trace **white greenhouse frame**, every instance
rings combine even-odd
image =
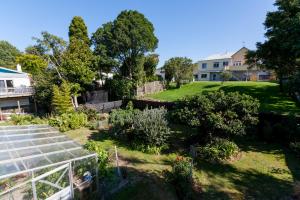
[[[30,174],[31,178],[6,190],[2,191],[0,189],[0,200],[4,196],[31,182],[33,199],[38,200],[37,193],[35,189],[35,184],[38,180],[43,183],[59,189],[63,192],[67,188],[62,188],[57,184],[68,171],[69,183],[70,183],[69,188],[71,198],[74,198],[74,184],[72,171],[72,166],[74,162],[86,159],[95,159],[95,162],[98,163],[98,158],[96,153],[91,153],[83,149],[81,145],[70,139],[67,136],[60,133],[55,129],[46,125],[26,125],[24,126],[0,126],[0,181],[6,179],[14,177],[23,174]],[[58,171],[64,171],[55,183],[43,180],[41,179]],[[53,167],[53,169],[39,176],[35,177],[35,171]],[[95,174],[97,191],[99,189],[98,176],[98,168],[96,164],[95,169]],[[55,195],[51,198],[46,199],[56,200]]]

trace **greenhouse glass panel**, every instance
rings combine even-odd
[[[39,195],[46,193],[50,195],[54,194],[59,196],[61,192],[70,191],[70,195],[75,194],[70,184],[75,186],[83,177],[86,171],[90,171],[97,181],[97,157],[95,153],[91,153],[85,150],[77,143],[53,128],[46,125],[30,125],[28,126],[4,126],[0,127],[0,181],[5,187],[0,186],[0,199],[5,199],[8,197],[18,199],[24,199],[27,194],[33,194],[33,199],[38,199]],[[60,178],[60,174],[64,174],[64,178],[59,182],[62,189],[53,190],[53,184],[48,182]],[[48,190],[39,191],[41,185]],[[75,170],[72,177],[69,171]],[[61,171],[54,171],[59,168]],[[53,175],[49,176],[50,171]],[[43,178],[44,173],[47,177]],[[31,188],[32,183],[35,187]],[[36,176],[42,177],[37,179]],[[75,163],[77,163],[75,168]]]

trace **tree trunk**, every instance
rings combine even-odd
[[[283,92],[283,79],[282,75],[279,75],[278,79],[279,77],[279,86],[280,92]]]
[[[78,104],[77,95],[74,95],[73,99],[74,97],[74,102],[75,108],[78,108]]]

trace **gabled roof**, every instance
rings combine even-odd
[[[249,49],[245,47],[243,47],[240,49],[231,56],[234,56],[235,55],[241,51],[245,49],[245,50],[249,51]]]

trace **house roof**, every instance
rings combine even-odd
[[[204,60],[213,60],[224,59],[231,58],[234,53],[235,52],[225,52],[227,53],[215,54],[211,55],[203,59]]]
[[[0,73],[6,73],[21,74],[27,74],[24,72],[20,72],[16,70],[11,69],[3,67],[0,67]]]

